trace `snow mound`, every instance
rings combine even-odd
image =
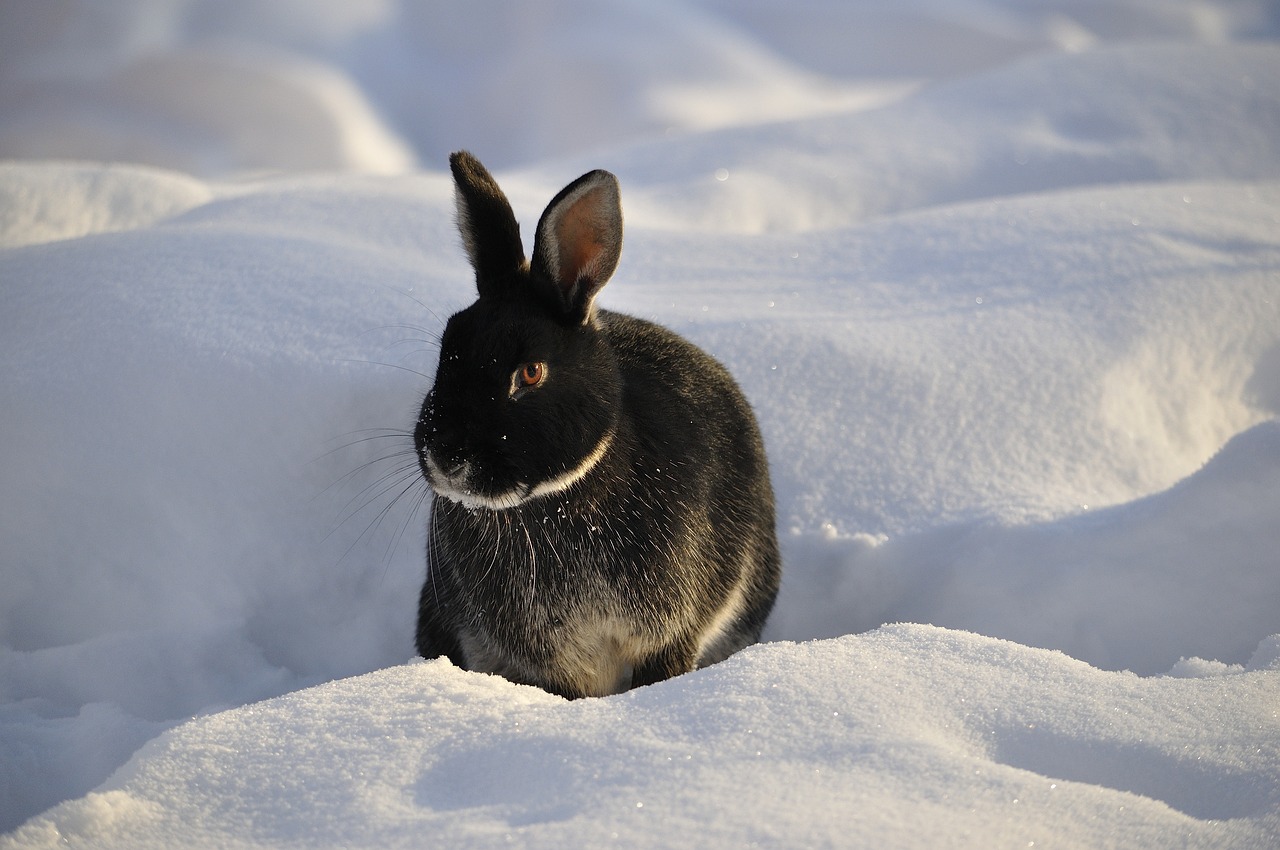
[[[782,123],[748,132],[737,129],[640,146],[625,153],[619,172],[629,190],[629,218],[668,228],[753,232],[836,228],[886,214],[957,202],[1074,187],[1137,181],[1280,178],[1280,46],[1270,43],[1222,46],[1178,44],[1101,48],[1078,54],[1037,56],[978,75],[932,86],[881,109]]]
[[[781,508],[783,526],[810,532],[829,522],[845,533],[895,534],[969,520],[1036,521],[1130,500],[1163,489],[1197,469],[1233,435],[1275,414],[1257,402],[1267,394],[1280,321],[1272,271],[1280,261],[1277,183],[1158,183],[1028,195],[927,210],[833,231],[741,237],[633,235],[609,303],[670,322],[725,359],[760,410],[777,488],[798,498]]]
[[[631,846],[698,847],[783,842],[795,846],[856,843],[876,847],[934,846],[978,835],[988,846],[1267,846],[1280,826],[1280,746],[1271,731],[1280,694],[1280,670],[1251,669],[1213,677],[1140,679],[1130,674],[1101,673],[1059,654],[926,626],[896,626],[835,640],[754,646],[716,667],[618,697],[571,702],[490,676],[465,673],[443,661],[395,667],[190,722],[152,741],[98,791],[34,819],[0,844],[4,848],[217,846],[418,847],[426,835],[442,846]]]
[[[423,162],[441,163],[449,151],[468,144],[483,147],[489,164],[525,161],[622,142],[637,136],[785,119],[878,103],[902,87],[831,80],[796,67],[752,37],[690,3],[560,0],[515,9],[484,5],[455,9],[409,2],[234,3],[210,4],[186,0],[160,8],[136,2],[86,10],[86,22],[77,26],[34,4],[9,20],[12,75],[0,83],[0,157],[122,158],[212,176],[265,169],[403,172]],[[27,39],[37,40],[43,50],[33,55]]]
[[[235,45],[149,53],[91,79],[36,78],[0,87],[0,105],[8,114],[0,124],[0,156],[142,161],[156,166],[199,174],[218,174],[257,170],[348,170],[392,174],[408,170],[417,162],[407,145],[382,123],[357,87],[338,70],[292,55]]]
[[[1280,551],[1280,524],[1276,524],[1274,498],[1280,491],[1280,421],[1268,421],[1234,437],[1206,466],[1167,491],[1130,503],[1045,523],[1020,525],[961,524],[894,539],[863,534],[792,538],[787,585],[770,627],[770,636],[799,640],[863,631],[886,621],[922,622],[977,631],[1030,645],[1056,648],[1099,667],[1155,674],[1174,669],[1180,676],[1227,669],[1230,665],[1193,656],[1245,662],[1254,648],[1253,636],[1275,627],[1280,595],[1276,580],[1276,553]]]
[[[212,197],[207,185],[185,175],[123,165],[104,168],[96,164],[68,164],[52,163],[20,164],[0,162],[0,249],[85,236],[96,233],[135,229],[161,221],[204,203]]]

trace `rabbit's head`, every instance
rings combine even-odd
[[[607,454],[619,424],[621,383],[616,360],[597,324],[595,298],[616,268],[621,248],[622,221],[617,179],[606,171],[590,171],[561,191],[543,213],[536,231],[532,261],[526,261],[516,221],[506,197],[483,166],[467,152],[457,152],[449,158],[456,188],[458,226],[477,279],[478,300],[450,318],[443,333],[435,384],[424,401],[415,432],[415,445],[424,475],[436,494],[474,509],[503,510],[568,488],[591,472]]]

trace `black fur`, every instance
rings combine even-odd
[[[728,372],[709,355],[668,330],[635,318],[595,309],[594,299],[615,268],[621,246],[621,215],[615,178],[606,172],[593,171],[566,187],[549,205],[538,226],[533,263],[525,263],[511,207],[492,178],[474,158],[464,152],[452,155],[462,233],[477,274],[478,301],[448,320],[435,385],[424,401],[414,438],[423,472],[436,494],[430,519],[427,575],[420,598],[416,648],[427,658],[444,655],[463,668],[494,673],[570,697],[607,694],[658,681],[719,660],[757,640],[776,596],[780,573],[772,494],[762,442],[751,410]],[[541,366],[539,382],[525,389],[520,376],[525,363]]]

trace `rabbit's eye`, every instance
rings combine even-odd
[[[523,387],[527,387],[536,385],[542,382],[545,369],[544,363],[538,362],[532,362],[523,365],[520,370],[519,379],[518,383]]]
[[[512,396],[517,397],[525,391],[535,388],[545,382],[547,370],[546,364],[542,362],[530,362],[522,365],[513,373],[512,384]]]

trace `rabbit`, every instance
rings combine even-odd
[[[461,150],[450,156],[460,234],[475,274],[478,300],[449,318],[441,338],[438,369],[415,426],[414,443],[421,471],[434,495],[428,522],[427,575],[420,594],[415,646],[425,659],[445,656],[460,668],[494,674],[570,698],[608,695],[660,681],[719,661],[757,641],[777,595],[781,569],[775,526],[774,500],[761,434],[748,403],[727,370],[704,351],[657,324],[598,308],[595,300],[619,263],[622,221],[618,181],[609,171],[595,170],[573,181],[550,202],[536,226],[532,261],[526,260],[513,210],[492,176],[473,155]]]

